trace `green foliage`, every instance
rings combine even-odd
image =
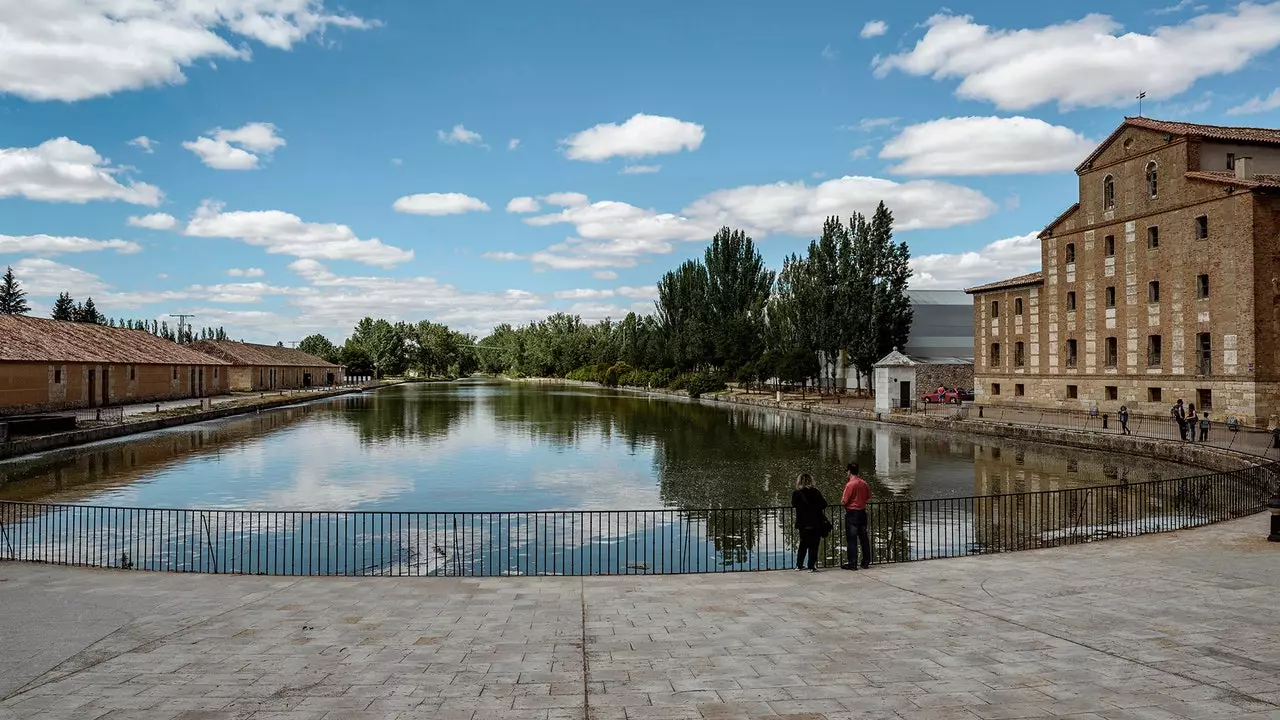
[[[0,282],[0,314],[23,315],[30,312],[30,307],[26,300],[26,294],[21,287],[13,272],[12,267],[8,267]]]
[[[603,375],[603,384],[610,387],[617,387],[620,383],[620,378],[627,373],[631,372],[632,368],[624,362],[619,362],[606,368]]]
[[[717,392],[727,388],[724,378],[720,374],[711,372],[696,372],[683,375],[676,379],[681,388],[687,391],[690,398],[698,399],[703,394]],[[671,386],[675,389],[675,383]]]
[[[312,334],[302,339],[296,348],[300,351],[320,358],[332,363],[338,364],[338,348],[327,338],[321,334]]]
[[[76,304],[72,297],[66,292],[62,292],[58,297],[53,306],[51,316],[53,320],[68,321],[74,321],[76,317]]]

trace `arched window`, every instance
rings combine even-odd
[[[1104,206],[1105,211],[1115,208],[1115,195],[1114,180],[1111,175],[1107,175],[1103,180]]]
[[[1157,196],[1158,185],[1157,180],[1157,166],[1154,161],[1147,164],[1146,169],[1146,176],[1150,198],[1151,196],[1153,198]]]

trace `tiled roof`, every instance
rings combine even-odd
[[[228,341],[203,340],[193,343],[192,347],[198,349],[202,352],[222,358],[234,365],[312,367],[339,367],[320,358],[295,349],[277,346]]]
[[[229,363],[144,331],[123,329],[94,324],[60,321],[24,316],[0,315],[0,361],[20,362],[134,364],[225,365]]]
[[[1098,157],[1101,152],[1115,140],[1126,127],[1138,127],[1177,136],[1186,136],[1233,142],[1275,144],[1280,144],[1280,129],[1220,126],[1158,120],[1144,117],[1126,117],[1123,123],[1114,130],[1077,168],[1077,172],[1081,171]]]
[[[1018,287],[1043,283],[1043,273],[1039,271],[1004,280],[966,289],[965,292],[971,294],[993,290]]]
[[[1240,179],[1232,172],[1204,171],[1194,171],[1185,173],[1185,178],[1196,179],[1234,185],[1243,188],[1280,188],[1280,175],[1268,174],[1255,174],[1253,178],[1249,180]]]

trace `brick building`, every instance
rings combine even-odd
[[[1280,409],[1280,130],[1210,126],[1128,117],[1077,169],[1080,199],[1040,233],[1043,271],[967,290],[974,297],[976,394],[978,403],[1114,411],[1124,403],[1136,414],[1165,415],[1176,398],[1193,403],[1220,419],[1233,416],[1246,423],[1269,424]]]
[[[293,389],[340,384],[344,383],[344,372],[342,367],[295,349],[278,346],[229,341],[204,340],[193,343],[191,347],[211,356],[223,359],[231,364],[231,391],[255,391],[281,389]]]
[[[198,397],[226,393],[228,363],[143,331],[11,315],[0,315],[0,413],[8,414]]]

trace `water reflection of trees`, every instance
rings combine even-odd
[[[383,391],[378,394],[355,395],[344,399],[338,409],[337,416],[355,430],[361,443],[371,444],[393,440],[416,440],[442,438],[448,435],[453,427],[474,413],[473,399],[454,394],[441,392],[419,395]]]

